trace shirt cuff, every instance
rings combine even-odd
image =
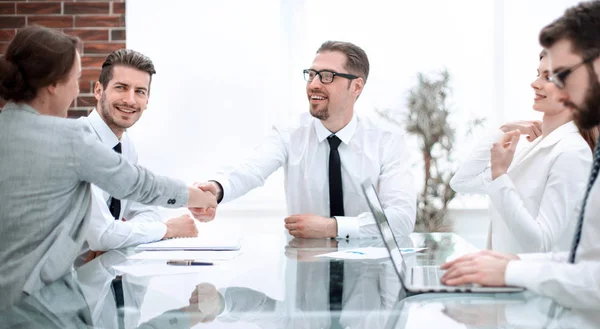
[[[365,239],[361,237],[360,239],[348,239],[338,240],[337,243],[337,250],[340,251],[355,249],[359,248],[372,247],[376,244],[378,240],[372,239]]]
[[[218,185],[219,189],[220,189],[220,193],[217,197],[217,203],[220,204],[223,199],[224,195],[224,190],[223,186],[219,181],[213,180],[209,180],[209,182],[213,182]]]
[[[496,180],[491,181],[487,188],[487,193],[491,200],[496,204],[497,201],[502,199],[502,197],[504,194],[504,188],[514,188],[514,185],[508,174],[504,174],[494,179]]]
[[[147,230],[147,235],[149,239],[148,243],[149,242],[161,240],[165,235],[167,231],[167,228],[166,223],[160,222],[156,222],[158,223],[145,223],[144,225],[146,226]]]
[[[337,224],[337,238],[345,239],[358,238],[359,236],[359,226],[358,219],[359,218],[355,217],[335,216]]]
[[[225,202],[231,201],[230,197],[231,195],[229,181],[229,179],[223,176],[218,176],[217,178],[213,180],[208,180],[211,182],[215,182],[221,187],[222,195],[220,200],[217,200],[219,204]]]
[[[552,253],[525,253],[523,254],[518,254],[518,255],[521,260],[528,261],[552,261]]]
[[[539,272],[541,268],[540,262],[533,262],[518,260],[513,260],[508,263],[506,268],[505,275],[505,281],[506,285],[511,286],[515,286],[524,287],[530,289],[534,286],[535,282],[539,280],[540,275]]]

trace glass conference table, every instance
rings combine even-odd
[[[329,252],[359,247],[384,247],[379,239],[349,241],[292,239],[284,235],[249,235],[243,239],[242,253],[234,257],[232,253],[210,256],[219,259],[231,259],[219,261],[213,266],[167,266],[165,259],[144,259],[132,248],[107,252],[7,310],[0,312],[0,328],[257,328],[599,328],[600,317],[594,309],[588,312],[565,309],[550,300],[528,292],[508,294],[425,294],[409,296],[403,291],[400,281],[389,258],[376,260],[344,260],[343,274],[330,277],[330,259],[314,256]],[[449,259],[476,249],[453,233],[428,234],[413,234],[399,242],[404,247],[426,247],[425,251],[406,256],[419,265],[438,265]],[[330,305],[330,284],[341,288],[341,300],[338,305]]]

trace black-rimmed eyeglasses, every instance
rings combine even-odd
[[[312,82],[314,78],[318,75],[320,79],[321,83],[326,84],[333,82],[334,78],[338,76],[352,80],[359,77],[351,74],[339,73],[328,70],[324,70],[318,71],[311,69],[303,69],[304,79],[308,82]]]
[[[565,82],[567,77],[578,68],[583,65],[588,63],[596,59],[600,54],[600,53],[596,54],[596,55],[589,57],[581,62],[554,74],[547,79],[556,85],[559,89],[563,89],[565,86]]]

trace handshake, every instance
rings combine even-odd
[[[194,220],[195,219],[201,222],[208,222],[213,220],[216,214],[216,210],[218,203],[223,197],[223,192],[219,183],[212,181],[201,183],[195,183],[190,187],[188,187],[189,195],[188,206],[192,216],[188,214],[169,219],[165,222],[167,229],[163,239],[182,237],[198,237],[198,229]]]
[[[338,234],[337,220],[333,218],[324,217],[308,213],[302,214],[294,214],[287,216],[284,220],[285,227],[288,231],[290,235],[296,238],[335,238]],[[216,214],[216,209],[218,204],[223,198],[223,193],[222,186],[216,181],[209,181],[201,183],[194,183],[190,190],[190,198],[194,195],[199,196],[198,202],[192,203],[188,203],[197,206],[188,208],[191,213],[193,218],[201,222],[208,222],[213,220]],[[192,221],[189,215],[185,215],[188,222]],[[197,235],[197,231],[191,233]]]
[[[195,204],[202,204],[206,206],[202,207],[190,207],[189,209],[195,219],[202,222],[208,222],[213,220],[216,214],[216,210],[218,203],[223,198],[223,192],[220,184],[214,181],[207,181],[209,182],[198,183],[194,183],[190,190],[190,197],[197,196],[201,201]]]

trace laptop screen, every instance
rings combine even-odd
[[[401,280],[403,280],[405,276],[402,256],[397,242],[386,217],[382,206],[376,192],[374,185],[369,182],[365,182],[362,186],[369,206],[370,208],[385,245],[388,250],[389,254]]]

